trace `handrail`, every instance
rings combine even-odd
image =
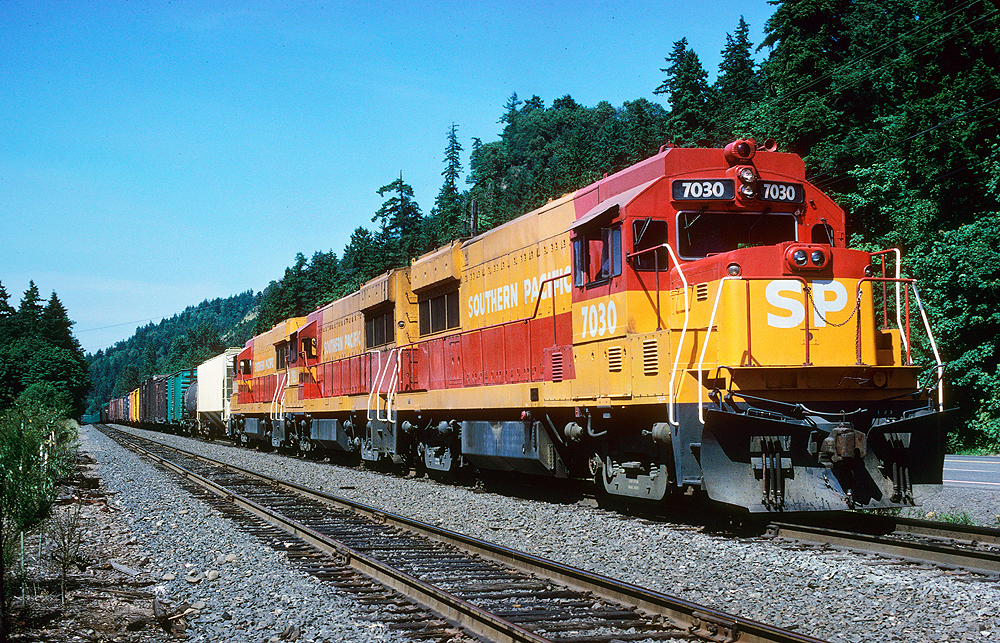
[[[901,251],[897,248],[893,248],[871,253],[871,257],[886,255],[891,253],[895,254],[895,279],[900,281],[901,277]],[[897,281],[896,286],[896,316],[897,328],[903,329],[901,317],[901,308],[899,282]],[[885,288],[883,285],[883,318],[886,320],[887,315],[886,310],[887,309]],[[885,260],[883,259],[881,264],[882,278],[886,278],[886,271]],[[909,350],[907,338],[903,340],[905,347]],[[887,321],[884,322],[884,326],[888,327]]]
[[[386,375],[389,371],[388,364],[391,362],[393,353],[396,354],[395,366],[393,370],[393,375],[389,383],[389,390],[387,391],[386,406],[386,415],[383,420],[378,414],[378,403],[376,394],[376,419],[385,422],[390,422],[392,405],[395,394],[401,368],[401,356],[402,358],[401,348],[398,347],[390,351],[386,367]],[[381,381],[378,388],[381,389]]]
[[[287,381],[287,372],[275,375],[275,388],[270,406],[269,413],[271,419],[276,420],[280,418],[279,414],[277,410],[278,404],[279,390],[282,397],[281,407],[283,410],[284,402],[283,396],[284,392],[284,385],[283,380]]]
[[[378,367],[378,371],[371,385],[366,405],[366,419],[370,421],[374,419],[371,412],[372,402],[372,397],[375,396],[376,400],[376,416],[378,405],[377,395],[378,387],[377,382],[381,376],[382,370],[381,351],[374,349],[374,350],[365,351],[370,355],[374,354],[379,359]],[[387,360],[386,365],[389,364]]]
[[[704,412],[703,390],[704,388],[702,381],[703,364],[709,343],[708,341],[713,327],[725,282],[739,280],[743,280],[743,277],[726,276],[721,279],[718,288],[716,297],[710,317],[699,360],[697,372],[698,374],[698,415],[700,424],[705,425]]]
[[[905,308],[906,312],[906,322],[905,327],[898,315],[900,311],[897,308],[897,328],[901,331],[900,334],[906,353],[906,364],[911,366],[912,362],[910,343],[909,296],[909,290],[905,288],[906,302]],[[897,291],[901,282],[904,286],[911,285],[915,286],[915,279],[907,278],[866,277],[857,280],[856,289],[860,289],[862,283],[866,282],[877,283],[882,283],[884,288],[884,284],[895,282]],[[859,344],[857,348],[857,355],[858,363],[861,364],[861,348]]]
[[[684,319],[682,330],[668,384],[668,422],[673,426],[679,426],[675,413],[675,403],[674,384],[679,366],[680,357],[688,329],[690,316],[690,308],[688,282],[675,253],[671,246],[666,242],[658,246],[655,246],[627,255],[627,260],[648,252],[666,248],[668,255],[672,259],[683,284],[684,300]],[[656,276],[657,302],[657,330],[661,330],[661,321],[659,276],[658,253],[654,251],[654,269]]]
[[[944,411],[944,406],[943,387],[944,367],[935,340],[931,331],[930,325],[924,308],[921,301],[916,286],[915,281],[912,285],[914,296],[917,302],[921,315],[935,358],[937,364],[938,378],[937,382],[939,411]]]

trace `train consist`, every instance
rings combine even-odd
[[[657,155],[471,239],[454,242],[363,284],[356,292],[253,338],[232,359],[232,397],[225,430],[235,441],[308,453],[347,452],[371,463],[388,462],[428,471],[449,472],[468,467],[593,480],[608,493],[656,501],[673,494],[697,494],[756,513],[898,507],[915,504],[942,483],[944,444],[941,359],[923,384],[912,357],[915,341],[936,351],[914,281],[900,277],[898,250],[872,253],[845,247],[845,212],[807,180],[801,158],[743,139],[721,149],[664,148]],[[141,386],[131,397],[111,402],[111,410],[132,403],[142,417],[145,395]],[[206,390],[198,370],[198,398]],[[155,377],[142,386],[163,387]]]
[[[240,348],[231,348],[195,368],[152,377],[144,381],[128,395],[110,400],[102,409],[99,420],[201,437],[214,438],[226,436],[233,380],[232,357],[239,352]]]

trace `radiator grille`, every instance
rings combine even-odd
[[[647,339],[643,341],[643,370],[645,375],[650,376],[658,374],[658,349],[656,339]]]
[[[563,381],[563,354],[560,352],[554,352],[551,354],[552,376],[553,381],[558,382]]]
[[[697,284],[695,289],[696,293],[696,301],[706,301],[709,296],[709,287],[707,283],[700,283],[702,284]]]
[[[608,367],[610,372],[619,372],[622,370],[623,362],[623,349],[619,346],[613,346],[608,349]]]

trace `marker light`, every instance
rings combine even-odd
[[[742,270],[741,266],[737,263],[730,263],[727,267],[727,274],[732,277],[737,277],[742,274]]]
[[[724,149],[724,155],[726,159],[730,164],[735,165],[739,163],[748,161],[753,158],[756,151],[756,142],[752,139],[741,139],[728,144]]]

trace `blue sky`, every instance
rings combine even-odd
[[[54,289],[67,308],[83,347],[92,352],[132,335],[136,327],[205,300],[263,288],[294,261],[295,252],[342,251],[355,227],[368,226],[383,200],[375,191],[401,175],[412,186],[423,213],[429,213],[441,184],[447,130],[457,123],[466,171],[472,138],[497,140],[502,106],[514,91],[523,99],[536,94],[547,104],[567,94],[588,107],[604,99],[616,107],[641,97],[663,103],[654,93],[674,42],[685,36],[713,80],[726,39],[744,15],[756,46],[773,7],[764,0],[697,2],[631,0],[627,2],[280,2],[59,2],[0,0],[0,238],[0,280],[16,306],[32,278],[46,299]]]

